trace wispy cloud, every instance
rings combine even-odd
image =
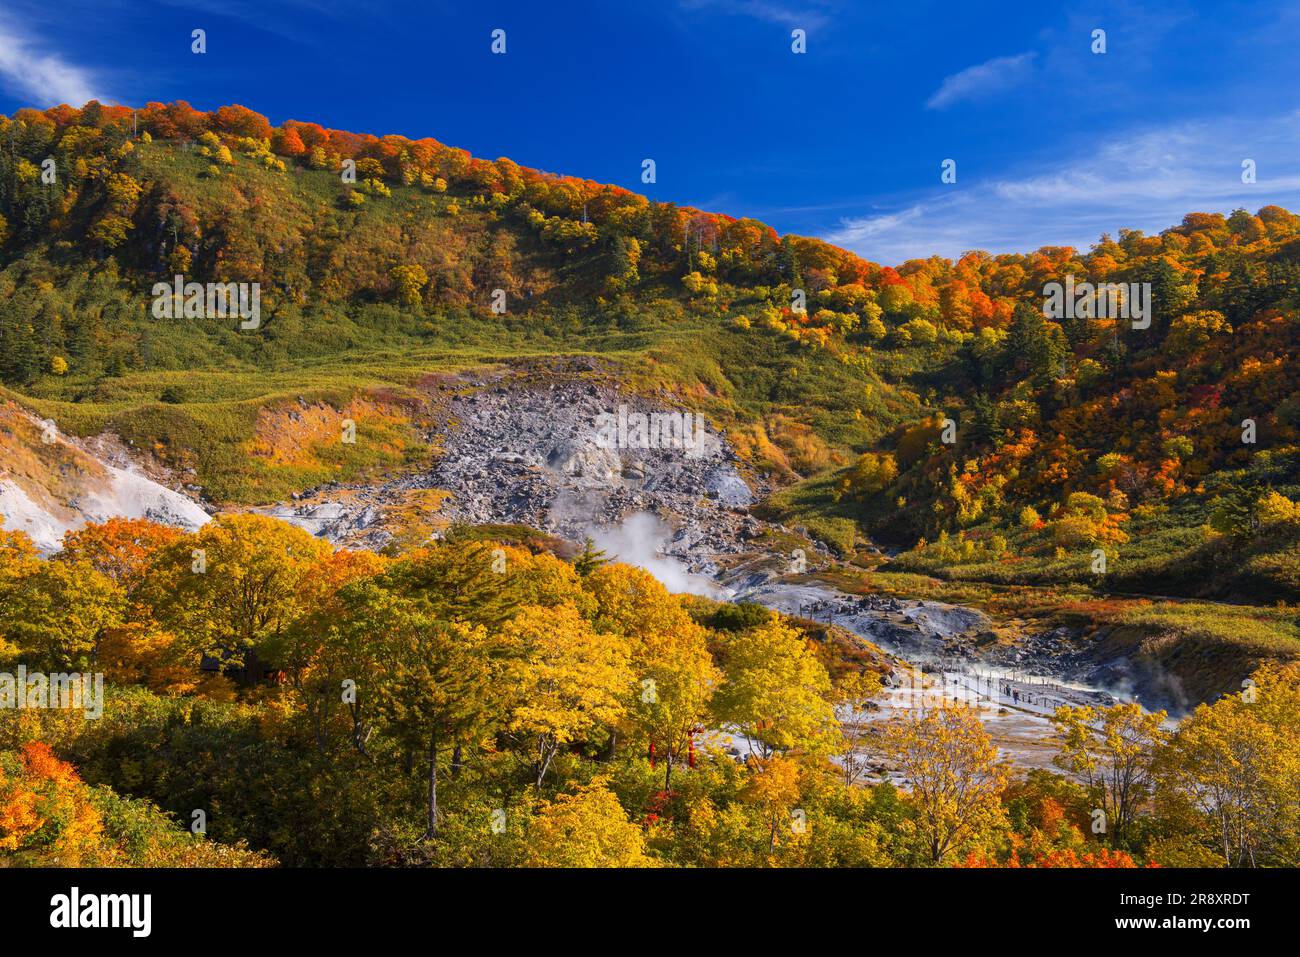
[[[190,11],[200,15],[235,21],[251,28],[301,43],[310,42],[313,29],[319,26],[321,21],[336,22],[353,15],[350,5],[333,3],[328,0],[158,0],[162,5]],[[373,22],[388,23],[394,18],[395,10],[386,4],[363,4],[366,18]],[[436,2],[426,5],[436,9],[444,5]],[[201,21],[194,26],[205,26]]]
[[[1296,208],[1300,199],[1300,112],[1262,119],[1224,118],[1176,124],[1115,136],[1099,147],[1083,149],[1073,158],[1034,174],[952,186],[938,186],[932,197],[905,197],[861,216],[846,218],[824,238],[875,260],[890,263],[937,254],[952,257],[974,248],[996,253],[1032,250],[1044,245],[1069,245],[1086,249],[1104,232],[1126,227],[1154,232],[1175,224],[1189,211],[1228,211],[1239,206],[1253,210],[1271,203]],[[1241,183],[1241,163],[1245,158],[1257,162],[1257,183]]]
[[[1031,75],[1036,52],[1026,52],[1014,56],[998,57],[964,69],[945,78],[938,89],[927,101],[926,107],[930,109],[942,109],[964,100],[978,100],[1017,86]]]
[[[800,4],[781,3],[774,0],[681,0],[680,6],[687,11],[714,11],[725,14],[748,17],[792,28],[816,29],[824,26],[830,22],[830,14],[833,3],[823,0]]]
[[[92,99],[111,102],[89,71],[65,60],[55,53],[42,50],[40,44],[29,37],[23,36],[8,24],[0,20],[0,84],[13,94],[32,101],[34,105],[49,106],[65,103],[79,106]]]

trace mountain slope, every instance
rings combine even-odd
[[[1297,526],[1300,352],[1300,217],[1273,205],[1252,213],[1193,213],[1158,237],[1127,230],[1083,253],[1066,247],[879,266],[817,240],[778,235],[763,224],[650,201],[622,189],[473,157],[435,141],[358,135],[290,121],[278,127],[241,106],[200,113],[181,103],[131,110],[94,105],[19,113],[0,122],[10,152],[0,154],[0,377],[32,408],[75,435],[112,431],[178,469],[192,469],[206,496],[217,502],[270,503],[329,479],[363,479],[428,458],[429,375],[535,356],[599,353],[615,363],[626,386],[706,414],[753,468],[785,488],[764,505],[765,514],[805,528],[846,557],[870,562],[870,538],[909,550],[893,567],[989,582],[1064,581],[1270,601],[1300,597]],[[153,286],[179,275],[188,281],[259,283],[262,310],[255,330],[225,318],[155,318]],[[1150,285],[1152,310],[1146,329],[1112,319],[1043,317],[1044,286],[1069,279]],[[328,427],[299,436],[290,455],[276,443],[305,408],[329,423],[352,418],[363,440],[344,446]],[[42,181],[44,160],[53,159],[54,183]]]

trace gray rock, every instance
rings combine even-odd
[[[743,507],[751,505],[754,500],[752,490],[732,468],[717,469],[706,479],[705,492],[709,497],[717,500],[720,504],[735,507]]]

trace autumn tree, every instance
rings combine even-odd
[[[153,564],[140,591],[161,627],[172,632],[192,653],[196,665],[203,654],[232,667],[256,662],[259,646],[281,634],[307,607],[301,587],[311,568],[329,555],[331,547],[302,530],[266,516],[250,514],[224,514],[164,550]]]
[[[266,139],[270,137],[272,128],[266,117],[239,104],[219,107],[212,116],[212,123],[215,128],[234,135],[250,137],[256,139]]]
[[[625,713],[632,681],[627,640],[618,635],[596,632],[571,604],[547,608],[536,606],[524,608],[503,628],[502,639],[517,655],[511,683],[514,702],[508,725],[509,730],[533,743],[533,769],[537,786],[541,787],[552,760],[561,748],[603,729],[611,728]]]
[[[862,747],[860,726],[863,715],[871,705],[871,700],[879,694],[882,688],[882,677],[874,671],[847,671],[834,682],[832,699],[839,717],[842,735],[837,753],[845,785],[852,786],[863,776],[868,768],[868,752]]]
[[[969,847],[979,847],[1005,826],[1001,797],[1008,780],[1006,769],[998,760],[998,751],[972,707],[944,706],[889,721],[881,734],[880,746],[885,759],[895,765],[911,791],[907,802],[915,815],[910,824],[929,864],[940,865],[953,853]]]
[[[319,752],[327,749],[333,713],[340,707],[351,717],[351,743],[363,755],[373,728],[371,713],[383,659],[383,645],[372,636],[386,633],[388,617],[394,614],[395,596],[369,581],[385,569],[386,561],[373,553],[341,550],[311,568],[300,585],[307,610],[265,644],[264,651],[271,664],[285,672],[290,684],[300,694]]]
[[[503,578],[502,585],[515,593],[520,607],[533,606],[555,607],[565,605],[572,606],[583,617],[589,619],[595,614],[596,601],[583,587],[579,570],[575,564],[565,561],[546,551],[533,554],[528,549],[516,546],[504,545],[492,553],[493,559],[505,567],[497,576]]]
[[[1199,838],[1216,848],[1224,863],[1231,867],[1275,865],[1294,866],[1300,859],[1300,765],[1300,675],[1295,667],[1268,666],[1259,671],[1242,693],[1224,696],[1212,704],[1201,704],[1180,724],[1156,765],[1158,798],[1166,813],[1183,803],[1195,809],[1202,818],[1190,824]]]
[[[726,641],[723,649],[724,679],[712,701],[712,708],[719,721],[736,727],[749,743],[751,750],[763,757],[794,749],[804,753],[829,754],[839,739],[839,728],[831,702],[832,686],[825,669],[801,632],[776,619],[740,632]]]
[[[1138,810],[1150,797],[1154,780],[1152,770],[1157,751],[1168,737],[1163,725],[1165,712],[1146,712],[1137,703],[1129,702],[1102,708],[1065,706],[1057,710],[1052,719],[1058,738],[1059,753],[1054,760],[1059,767],[1079,777],[1105,816],[1106,831],[1119,841],[1124,839]]]
[[[89,670],[96,662],[101,643],[108,631],[124,621],[127,603],[125,591],[120,585],[85,562],[46,561],[9,597],[0,613],[0,633],[16,644],[26,662],[44,670]]]
[[[838,491],[841,496],[864,500],[885,491],[893,485],[898,476],[898,468],[894,456],[888,453],[867,452],[860,456],[841,481]]]
[[[396,265],[390,271],[390,277],[397,290],[399,301],[404,305],[410,308],[419,307],[421,300],[421,292],[428,283],[429,279],[426,271],[419,263]]]
[[[302,156],[306,151],[306,147],[297,129],[287,124],[276,129],[271,138],[271,150],[280,155],[296,157]]]
[[[796,761],[777,755],[762,758],[752,757],[746,763],[747,780],[741,794],[743,800],[757,808],[762,816],[767,838],[767,852],[770,856],[776,849],[779,835],[789,834],[792,840],[798,839],[806,825],[806,818],[794,819],[794,813],[800,798],[800,766]]]
[[[1163,347],[1173,357],[1183,359],[1202,349],[1216,339],[1221,339],[1231,334],[1232,330],[1222,314],[1212,310],[1201,310],[1181,315],[1173,319]]]
[[[88,792],[71,766],[54,755],[48,746],[38,741],[24,745],[20,753],[0,752],[0,849],[12,860],[63,866],[78,866],[99,863],[103,818],[89,799]]]
[[[41,563],[31,539],[24,532],[9,532],[0,527],[0,663],[6,663],[18,654],[19,649],[7,635],[18,617],[12,613],[17,607],[16,600],[23,583],[40,569]]]
[[[146,519],[130,519],[113,517],[101,523],[90,523],[65,535],[59,557],[63,561],[83,562],[129,590],[141,580],[149,564],[160,550],[176,542],[183,535],[179,529]]]
[[[1128,537],[1119,524],[1121,516],[1110,515],[1105,501],[1097,496],[1083,492],[1072,492],[1059,510],[1051,524],[1053,536],[1058,544],[1068,547],[1088,547],[1104,543],[1113,544],[1127,541]]]
[[[561,794],[553,801],[543,803],[529,825],[524,865],[534,867],[599,868],[608,867],[644,867],[653,865],[653,861],[647,856],[641,829],[629,820],[616,795],[609,789],[606,781],[598,778],[574,793]]]
[[[599,602],[595,628],[626,637],[631,641],[633,674],[636,682],[629,718],[631,725],[647,744],[652,760],[664,762],[664,789],[670,789],[673,769],[702,729],[711,696],[721,677],[708,650],[705,632],[648,572],[616,562],[599,567],[583,580]]]

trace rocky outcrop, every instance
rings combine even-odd
[[[747,509],[767,488],[747,480],[725,437],[709,428],[695,410],[679,409],[628,393],[582,369],[523,381],[513,374],[441,384],[447,424],[430,437],[442,451],[431,469],[368,488],[332,487],[313,491],[300,504],[277,507],[269,511],[337,543],[381,547],[388,533],[382,511],[413,489],[443,490],[449,493],[437,516],[441,522],[524,524],[577,542],[603,527],[616,526],[635,513],[653,514],[668,531],[661,550],[696,570],[711,571],[717,556],[737,553],[754,528]]]

